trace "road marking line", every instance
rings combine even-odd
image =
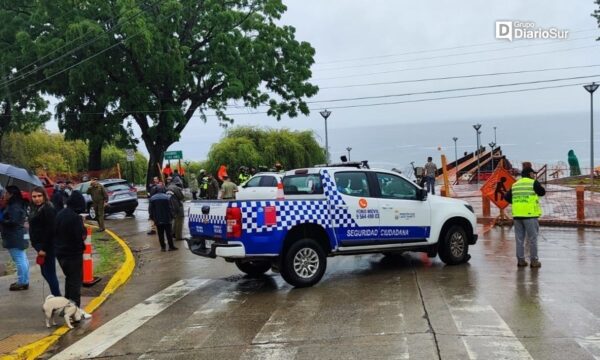
[[[471,360],[488,358],[493,359],[520,359],[533,360],[531,356],[506,323],[491,305],[481,304],[475,304],[473,299],[466,298],[462,296],[454,296],[452,300],[447,302],[450,313],[458,329],[467,352]]]
[[[194,338],[195,344],[194,348],[200,348],[217,329],[214,323],[219,321],[219,316],[226,314],[231,311],[232,306],[231,303],[243,303],[237,298],[243,295],[240,291],[233,290],[238,284],[230,284],[219,293],[211,297],[201,306],[189,316],[181,326],[171,328],[168,333],[161,338],[155,345],[150,347],[146,352],[138,357],[138,359],[153,359],[155,355],[152,353],[167,351],[181,342],[182,339],[190,338]]]
[[[138,304],[100,327],[85,337],[52,358],[56,360],[89,358],[98,356],[160,313],[191,292],[201,287],[211,280],[207,279],[190,279],[188,280],[181,280],[175,283]]]

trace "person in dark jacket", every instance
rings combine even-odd
[[[67,182],[67,186],[69,195],[65,201],[65,203],[70,199],[74,211],[79,214],[87,213],[85,198],[79,190],[74,189],[72,182]],[[57,209],[58,212],[61,209]]]
[[[169,251],[173,251],[178,249],[173,242],[172,231],[173,209],[171,208],[169,195],[166,194],[166,188],[161,184],[156,186],[156,193],[150,198],[149,205],[149,213],[151,220],[155,223],[157,230],[159,242],[162,251],[166,251],[165,239],[164,238],[166,233],[166,235],[169,247]]]
[[[59,211],[64,207],[65,199],[66,196],[64,184],[62,181],[58,181],[54,188],[54,191],[52,196],[51,201],[54,207],[57,211]]]
[[[43,187],[37,187],[32,190],[31,195],[32,206],[29,216],[29,230],[30,240],[34,249],[37,251],[38,257],[37,261],[40,266],[41,272],[44,278],[48,284],[52,295],[57,296],[61,296],[58,279],[56,273],[56,262],[54,250],[54,242],[53,238],[54,232],[54,224],[56,212]]]
[[[210,173],[206,176],[208,177],[207,198],[208,199],[217,199],[218,197],[219,192],[220,188],[218,181],[215,179],[211,173]]]
[[[25,249],[28,249],[28,242],[24,236],[24,224],[26,217],[25,205],[19,188],[11,185],[6,187],[4,195],[4,199],[7,205],[2,212],[1,230],[2,242],[2,246],[8,250],[17,268],[17,282],[10,285],[10,291],[14,291],[27,290],[29,286],[29,265]]]
[[[83,224],[83,219],[76,210],[76,205],[73,197],[70,197],[67,201],[66,207],[58,212],[55,219],[55,227],[54,231],[55,239],[55,252],[60,266],[65,276],[65,297],[73,301],[79,307],[80,303],[82,280],[83,253],[85,248],[84,242],[87,235],[87,231]]]
[[[183,240],[183,224],[185,215],[184,210],[184,202],[185,198],[180,186],[172,181],[167,188],[167,193],[170,197],[170,201],[173,212],[174,219],[172,231],[174,239],[179,241]]]

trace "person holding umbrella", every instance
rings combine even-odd
[[[16,265],[17,271],[17,282],[10,285],[10,291],[28,290],[29,286],[29,265],[25,250],[28,248],[28,242],[24,236],[24,224],[26,217],[25,206],[20,189],[14,185],[10,185],[5,188],[4,199],[7,205],[2,211],[1,220],[1,225],[2,246],[8,250],[12,259]]]

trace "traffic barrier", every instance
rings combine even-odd
[[[277,195],[277,200],[282,200],[284,199],[284,195],[283,186],[282,182],[278,182],[277,187],[277,192],[276,197]]]
[[[85,248],[83,256],[83,286],[88,287],[92,286],[101,280],[101,277],[93,277],[93,270],[92,247],[92,229],[88,225],[87,230],[87,235],[85,241]]]

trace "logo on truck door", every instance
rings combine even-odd
[[[367,207],[368,205],[368,203],[366,199],[362,198],[360,199],[359,199],[358,203],[360,208],[364,208],[363,209]]]

